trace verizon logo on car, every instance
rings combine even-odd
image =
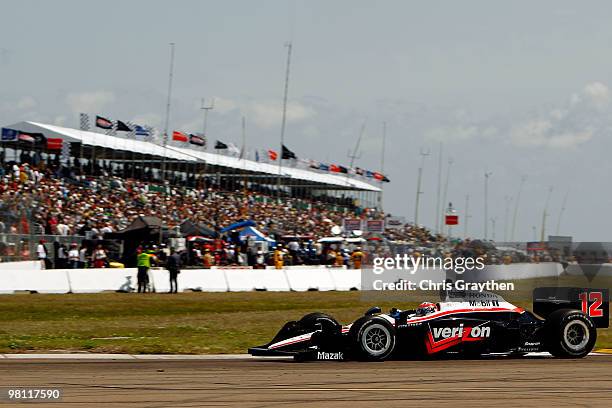
[[[436,341],[441,339],[456,338],[486,338],[490,337],[491,328],[487,326],[464,327],[463,322],[457,327],[435,327],[431,328],[433,336]]]

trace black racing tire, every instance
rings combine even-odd
[[[359,360],[376,361],[382,361],[390,357],[395,349],[396,341],[396,334],[394,326],[384,318],[377,316],[364,316],[356,321],[351,327],[349,334],[351,339],[353,356]]]
[[[327,314],[319,312],[311,313],[304,316],[299,320],[298,324],[302,327],[309,330],[311,329],[314,330],[316,324],[320,324],[323,331],[326,332],[333,332],[338,331],[342,327],[340,323],[336,321],[333,317]]]
[[[591,319],[585,314],[579,310],[567,309],[561,309],[550,314],[546,320],[544,328],[545,340],[545,344],[548,351],[554,356],[558,358],[581,358],[586,356],[593,350],[597,336],[597,331]]]

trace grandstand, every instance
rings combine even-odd
[[[140,216],[159,218],[163,230],[158,233],[160,244],[172,236],[181,236],[175,230],[187,220],[215,232],[237,221],[251,218],[263,232],[279,238],[285,236],[308,238],[311,242],[330,234],[331,227],[343,224],[344,218],[381,219],[378,182],[353,174],[337,174],[315,170],[295,160],[285,160],[281,169],[277,164],[171,145],[164,146],[148,141],[33,122],[19,122],[5,127],[20,137],[3,138],[1,164],[3,175],[0,184],[0,228],[1,240],[0,257],[5,260],[35,259],[37,242],[44,238],[58,246],[76,243],[80,245],[84,238],[102,239],[105,233],[118,233]]]
[[[186,179],[191,176],[212,175],[222,184],[236,186],[245,182],[275,190],[280,170],[278,164],[264,163],[232,156],[169,145],[164,147],[149,141],[128,138],[52,125],[26,121],[13,124],[4,127],[29,134],[41,134],[46,140],[59,138],[70,145],[70,157],[79,161],[104,161],[116,168],[132,167],[141,173],[147,173],[150,169],[155,179],[161,179],[162,162],[165,162],[167,171]],[[378,195],[382,189],[353,175],[340,175],[300,168],[299,164],[286,160],[280,171],[280,183],[283,194],[291,196],[318,197],[325,200],[325,196],[351,198],[359,201],[361,206],[370,207],[378,205]],[[43,145],[25,141],[16,140],[11,142],[3,142],[3,147],[18,150],[28,150],[51,154],[58,151],[51,151]]]

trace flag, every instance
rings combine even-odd
[[[96,127],[98,127],[104,129],[111,129],[113,128],[113,124],[112,121],[100,116],[96,116]]]
[[[199,146],[205,146],[205,140],[204,138],[194,134],[190,134],[189,137],[189,143],[192,144]]]
[[[382,181],[385,182],[390,182],[390,180],[387,176],[383,175],[383,177]]]
[[[320,163],[314,160],[310,160],[309,167],[315,169],[320,169]]]
[[[228,149],[228,145],[218,140],[217,140],[215,144],[215,149]]]
[[[116,130],[119,131],[131,132],[132,130],[127,124],[119,120],[117,120],[117,126]]]
[[[35,138],[30,134],[26,132],[19,132],[18,139],[20,141],[28,142],[33,143],[35,142]]]
[[[326,164],[322,163],[319,164],[319,169],[324,171],[328,171],[330,170],[330,166]]]
[[[297,159],[295,153],[290,150],[284,145],[282,145],[282,159]]]
[[[63,139],[59,138],[47,138],[46,142],[46,146],[48,150],[61,150],[63,146]]]
[[[330,171],[333,172],[340,172],[340,167],[334,164],[331,164],[329,168]]]
[[[146,128],[139,125],[134,125],[134,132],[136,136],[140,136],[147,137],[151,136],[151,132]]]
[[[1,140],[4,142],[13,141],[17,140],[18,132],[17,130],[6,128],[2,128],[1,135]]]
[[[383,181],[384,176],[381,173],[375,172],[374,171],[373,176],[376,180]]]
[[[268,150],[268,156],[270,160],[275,161],[277,160],[278,156],[277,152],[276,152],[273,150]]]
[[[373,172],[372,172],[368,170],[366,170],[365,175],[365,176],[369,178],[373,178],[374,176]]]
[[[364,174],[364,170],[358,167],[356,167],[355,170],[355,174],[363,176]]]
[[[172,138],[172,140],[177,141],[184,142],[188,142],[188,136],[184,133],[177,131],[173,131]]]
[[[339,165],[338,168],[339,168],[339,172],[342,173],[346,174],[348,173],[348,169],[345,167]]]
[[[259,151],[257,150],[255,150],[255,161],[258,162],[259,162]]]

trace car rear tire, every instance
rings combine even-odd
[[[376,316],[365,316],[358,320],[352,325],[349,333],[352,340],[355,357],[362,360],[375,361],[382,361],[388,358],[393,353],[396,342],[395,329],[392,324],[383,318]]]
[[[545,343],[549,352],[554,356],[560,358],[580,358],[584,357],[590,353],[595,345],[597,334],[596,329],[591,319],[585,314],[578,310],[566,309],[562,309],[554,312],[547,318],[545,325]]]

